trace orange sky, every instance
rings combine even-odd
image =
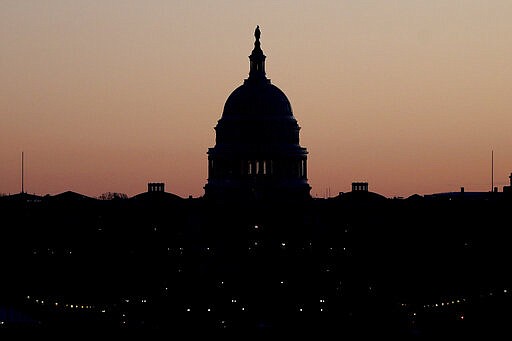
[[[25,153],[25,190],[37,194],[55,194],[70,190],[95,197],[108,190],[133,195],[146,191],[147,182],[166,182],[166,190],[184,197],[202,195],[207,176],[207,149],[215,144],[214,128],[228,96],[248,75],[254,28],[260,24],[262,48],[267,57],[267,75],[288,97],[301,128],[301,145],[309,150],[308,173],[313,195],[320,197],[349,190],[352,181],[368,181],[370,190],[389,197],[452,191],[488,191],[491,186],[491,150],[494,150],[494,185],[503,188],[512,170],[512,1],[421,1],[407,0],[385,1],[163,1],[106,0],[77,1],[2,0],[0,10],[0,194],[21,191],[21,151]]]

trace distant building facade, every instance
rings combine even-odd
[[[352,185],[352,191],[355,192],[368,192],[368,182],[353,182]]]
[[[254,48],[250,56],[250,69],[249,76],[244,83],[232,92],[226,101],[222,115],[216,127],[216,145],[208,150],[208,180],[204,188],[206,197],[215,198],[254,198],[258,199],[282,197],[309,198],[311,189],[307,179],[307,150],[299,145],[299,126],[293,114],[290,103],[285,94],[277,87],[271,84],[265,73],[265,56],[260,47],[260,30],[256,28]]]
[[[148,184],[148,192],[165,192],[165,185],[164,183],[156,182],[151,182],[149,183]]]

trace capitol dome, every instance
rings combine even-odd
[[[239,116],[248,118],[252,117],[269,118],[266,116],[283,117],[292,117],[293,115],[290,103],[285,94],[277,87],[269,82],[254,82],[246,81],[244,84],[235,89],[228,98],[225,104],[222,118],[227,118]]]
[[[205,187],[205,196],[210,197],[242,197],[261,198],[290,196],[300,198],[309,197],[310,187],[307,182],[307,151],[299,145],[299,126],[293,114],[292,107],[284,92],[270,82],[265,73],[265,56],[260,46],[260,29],[256,27],[254,49],[249,57],[250,61],[249,77],[229,95],[225,103],[223,112],[216,127],[216,146],[208,150],[208,182]]]
[[[229,96],[225,104],[223,114],[216,127],[216,140],[217,144],[231,143],[244,148],[261,146],[278,147],[287,144],[299,145],[299,126],[293,115],[290,103],[284,93],[277,87],[271,84],[267,78],[263,81],[253,81],[249,78]]]

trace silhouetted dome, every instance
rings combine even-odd
[[[386,197],[380,194],[374,192],[368,191],[350,191],[352,192],[347,192],[339,195],[338,198],[342,200],[363,201],[381,201],[386,200]]]
[[[208,182],[205,187],[206,196],[228,198],[273,198],[282,197],[309,198],[310,187],[307,181],[307,150],[299,145],[299,134],[300,128],[293,114],[289,100],[281,90],[270,82],[265,73],[265,56],[260,46],[260,30],[256,27],[254,49],[249,57],[250,61],[249,77],[229,95],[225,103],[223,112],[216,126],[216,146],[208,149]]]
[[[287,97],[278,87],[268,82],[246,82],[232,92],[226,101],[222,117],[225,118],[233,117],[244,118],[267,118],[271,117],[286,118],[293,118],[293,115],[290,103]]]
[[[287,148],[299,145],[299,126],[293,114],[289,100],[281,90],[266,79],[249,79],[231,93],[226,101],[223,113],[216,128],[216,142],[220,144],[226,143],[239,146],[248,145],[271,146],[271,148]]]
[[[130,198],[131,200],[135,200],[142,201],[140,200],[150,201],[154,200],[169,201],[177,201],[184,200],[183,198],[175,194],[167,192],[144,192],[136,195]]]
[[[293,114],[290,102],[285,94],[266,77],[265,68],[265,56],[260,48],[259,35],[255,34],[256,39],[254,49],[249,57],[250,61],[249,77],[229,95],[225,103],[223,113],[216,127],[216,142],[218,146],[228,146],[232,150],[242,149],[246,152],[250,151],[257,152],[272,150],[288,151],[302,153],[299,144],[299,132],[300,128]]]

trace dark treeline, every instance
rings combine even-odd
[[[233,330],[247,332],[329,331],[341,334],[406,335],[469,335],[507,332],[506,321],[511,318],[509,267],[512,259],[509,234],[510,222],[507,215],[512,202],[506,195],[476,200],[414,197],[407,199],[388,199],[368,193],[294,202],[213,201],[202,198],[184,199],[165,193],[149,193],[143,197],[106,200],[44,197],[36,200],[0,198],[2,279],[0,286],[0,321],[15,326],[48,327],[93,326],[169,331],[182,330]]]

